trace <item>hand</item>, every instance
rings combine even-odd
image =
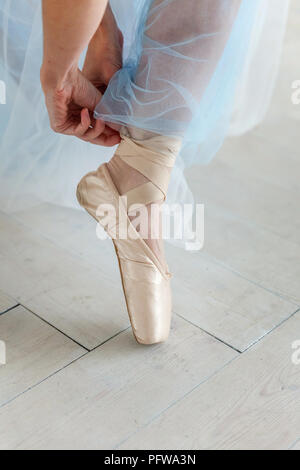
[[[53,71],[47,72],[46,68],[42,66],[41,73],[41,81],[45,95],[46,105],[48,110],[51,126],[54,131],[62,134],[75,136],[85,141],[98,145],[110,147],[116,145],[120,142],[120,137],[118,132],[105,125],[104,121],[94,119],[93,114],[95,107],[101,99],[102,95],[99,91],[76,67],[69,71],[64,79],[60,81],[58,85],[55,79],[51,78]]]
[[[86,78],[91,81],[100,92],[104,93],[112,77],[118,70],[122,68],[123,42],[123,37],[122,33],[119,29],[112,11],[108,3],[105,14],[99,27],[89,45],[83,69],[83,73]]]

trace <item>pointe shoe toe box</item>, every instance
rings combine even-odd
[[[171,294],[170,279],[165,279],[157,269],[150,264],[142,263],[137,263],[129,260],[121,259],[120,261],[125,292],[128,309],[136,339],[141,344],[149,345],[163,342],[168,339],[170,330],[172,305]]]

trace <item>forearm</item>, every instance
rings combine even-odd
[[[65,78],[72,69],[77,67],[78,61],[81,54],[88,45],[97,30],[105,12],[107,5],[107,0],[43,0],[44,49],[44,56],[41,74],[41,78],[43,86],[54,86],[58,87],[63,84]]]

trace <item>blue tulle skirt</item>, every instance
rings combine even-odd
[[[160,134],[180,137],[183,142],[181,156],[187,166],[197,162],[208,162],[216,153],[222,143],[227,132],[234,104],[234,97],[249,49],[251,34],[255,22],[260,0],[185,0],[135,0],[135,9],[137,17],[128,54],[123,67],[113,78],[103,98],[96,109],[96,116],[111,122]],[[132,11],[126,10],[122,19],[125,24],[129,24]],[[116,14],[118,17],[118,7],[116,2]]]
[[[173,172],[169,195],[170,202],[191,202],[192,196],[185,181],[183,171],[189,165],[210,162],[231,130],[235,134],[247,130],[260,122],[269,103],[279,61],[280,51],[289,0],[111,0],[112,7],[125,39],[123,68],[114,76],[95,112],[97,118],[144,133],[181,137],[182,149]],[[0,105],[0,202],[3,210],[19,210],[43,201],[77,207],[75,196],[76,184],[84,173],[94,169],[112,156],[113,151],[85,143],[77,139],[54,134],[51,130],[39,81],[39,71],[42,60],[42,29],[40,0],[3,0],[0,6],[0,79],[5,82],[7,90],[6,105]]]

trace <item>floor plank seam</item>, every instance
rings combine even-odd
[[[206,330],[202,328],[198,325],[187,319],[183,316],[177,312],[173,312],[179,317],[208,335],[226,346],[240,354],[243,354],[257,344],[266,337],[270,335],[272,333],[278,328],[295,316],[296,314],[300,312],[300,308],[297,309],[297,310],[284,319],[270,330],[254,341],[248,346],[245,349],[241,350],[238,349]]]
[[[20,304],[17,304],[13,306],[2,312],[0,312],[0,316],[1,316],[8,313],[16,308],[20,306]]]
[[[88,352],[92,352],[97,349],[99,348],[109,341],[113,339],[127,330],[130,329],[130,325],[124,329],[120,330],[119,331],[96,346],[90,349],[80,343],[49,322],[43,318],[38,314],[29,308],[24,304],[19,304],[19,306],[21,306],[45,323],[56,330],[56,331],[60,333],[73,342],[84,349]]]
[[[26,306],[26,304],[20,303],[19,305],[38,318],[43,322],[58,332],[63,335],[71,341],[85,350],[85,351],[90,352],[91,350],[84,346],[61,330],[46,320],[38,314]]]
[[[187,397],[193,392],[200,387],[206,383],[226,368],[232,363],[240,358],[255,345],[252,346],[229,361],[211,375],[192,388],[192,389],[184,394],[184,395],[173,402],[167,407],[165,409],[158,413],[146,423],[142,425],[135,431],[121,441],[115,446],[113,450],[116,450],[137,434],[142,430],[146,428],[159,418],[170,409]],[[300,312],[300,308],[292,314],[289,318],[282,321],[280,325],[277,326],[263,337],[264,338],[269,335],[280,326],[281,326],[298,313]],[[296,445],[297,445],[300,439],[292,444],[291,449]]]
[[[210,260],[218,266],[223,268],[231,272],[237,276],[245,280],[269,293],[281,299],[282,300],[286,301],[298,308],[300,308],[300,303],[291,298],[285,294],[280,293],[269,288],[260,283],[249,278],[244,274],[236,270],[226,263],[224,263],[213,256],[207,253],[206,254]]]
[[[69,363],[58,369],[51,374],[35,384],[27,388],[27,389],[11,398],[6,402],[2,404],[0,404],[0,409],[3,408],[11,403],[20,397],[34,389],[40,385],[53,377],[57,374],[75,363],[79,360],[90,354],[90,351],[86,351],[86,352]]]
[[[130,329],[131,327],[129,326],[124,329],[119,331],[115,334],[113,335],[109,338],[105,340],[101,343],[89,351],[90,352],[92,352],[96,350],[104,345],[111,340],[115,338],[124,332]]]
[[[155,415],[148,421],[144,424],[139,426],[139,428],[121,441],[112,449],[116,450],[128,440],[130,439],[143,429],[144,429],[150,425],[161,416],[180,402],[187,397],[197,389],[206,383],[239,358],[242,356],[239,354],[227,362],[213,373],[207,377],[188,391],[168,405],[168,406],[159,412]]]
[[[130,328],[131,327],[127,327],[127,328],[119,332],[108,339],[93,349],[91,350],[87,350],[84,348],[86,352],[80,356],[64,366],[43,379],[10,399],[6,402],[2,404],[0,404],[0,409],[6,406],[24,394],[29,392],[40,385],[53,377],[62,371],[93,352],[94,351],[99,348],[104,344],[122,333]],[[41,318],[39,316],[34,313],[35,312],[29,311],[33,314],[39,318]],[[54,329],[59,332],[61,331],[54,327]],[[44,323],[47,323],[49,326],[53,326],[47,322]],[[67,337],[71,340],[72,338]],[[22,306],[25,308],[27,307]]]
[[[53,325],[46,320],[41,317],[36,313],[24,305],[22,304],[18,304],[37,317],[45,323],[56,330],[58,332],[62,334],[67,338],[76,344],[84,349],[88,352],[92,352],[102,346],[106,343],[124,332],[130,328],[130,326],[129,326],[124,329],[120,330],[116,333],[99,344],[92,348],[89,348],[81,344],[74,339],[70,336],[65,333],[64,332]]]
[[[224,345],[228,347],[238,353],[241,354],[245,352],[238,349],[216,336],[212,333],[211,333],[200,326],[194,323],[186,318],[182,315],[177,312],[174,311],[175,314],[183,320],[202,331],[204,333],[208,335]]]
[[[298,314],[299,312],[300,314],[300,308],[298,308],[298,309],[286,318],[282,320],[279,324],[274,327],[268,332],[267,332],[259,338],[256,340],[243,351],[244,354],[246,352],[252,348],[262,340],[271,334],[275,331],[280,327],[286,323],[292,318]]]

